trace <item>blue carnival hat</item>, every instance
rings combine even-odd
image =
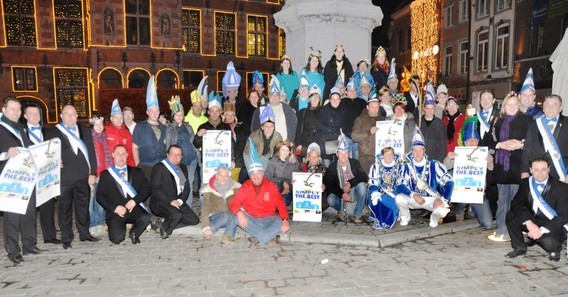
[[[480,136],[478,132],[478,121],[477,117],[469,117],[465,122],[460,132],[463,143],[468,140],[474,138],[480,140]]]
[[[247,170],[249,174],[249,175],[254,172],[259,171],[264,171],[259,153],[258,152],[256,146],[251,138],[249,137],[248,142],[249,140],[250,150],[250,154],[251,162],[248,167]]]
[[[182,104],[181,103],[180,97],[179,95],[176,95],[172,96],[170,101],[168,101],[171,110],[171,114],[173,115],[176,113],[182,111],[180,112],[184,113],[184,109]]]
[[[271,122],[275,123],[275,115],[273,109],[267,104],[263,109],[260,116],[260,125],[264,124],[266,122]]]
[[[309,80],[306,73],[302,69],[302,71],[299,83],[299,87],[305,87],[309,88]]]
[[[263,76],[261,72],[255,70],[252,75],[252,87],[253,87],[257,84],[264,85],[264,80]]]
[[[330,93],[329,97],[331,97],[331,95],[336,94],[340,95],[340,90],[336,87],[334,87],[330,89]]]
[[[406,107],[407,103],[406,98],[403,94],[399,93],[396,93],[392,95],[391,103],[394,105],[398,103],[401,103],[405,105]]]
[[[346,86],[346,89],[356,89],[355,83],[354,81],[354,77],[351,77],[348,82]]]
[[[318,94],[320,97],[321,99],[321,90],[315,83],[310,90],[309,95],[310,96],[314,94]]]
[[[416,126],[414,132],[414,133],[411,145],[411,148],[413,148],[417,146],[420,146],[425,147],[424,138],[420,130]]]
[[[112,103],[111,111],[110,116],[112,117],[113,115],[122,114],[122,111],[119,104],[118,99],[114,99]]]
[[[147,88],[146,101],[147,109],[149,109],[153,107],[157,107],[159,109],[158,97],[157,94],[154,76],[152,75],[149,80],[148,83]]]
[[[369,101],[368,99],[367,104],[371,102],[378,102],[379,100],[378,95],[375,89],[373,88],[371,91],[371,92],[369,96]]]
[[[231,60],[227,65],[225,74],[224,75],[222,81],[222,91],[224,96],[227,97],[228,95],[228,91],[232,91],[233,90],[238,91],[238,89],[240,85],[241,80],[241,76],[237,73],[233,63]]]
[[[387,81],[391,79],[396,79],[398,80],[396,73],[396,67],[395,58],[392,58],[390,66],[390,70],[388,76]]]
[[[269,94],[276,93],[276,94],[280,94],[281,93],[281,89],[279,80],[273,75],[271,75],[271,79],[269,89]]]
[[[222,106],[222,99],[220,95],[216,92],[214,90],[210,92],[208,98],[208,108],[217,107],[221,110],[223,109]]]
[[[435,92],[432,81],[430,81],[425,87],[426,94],[426,98],[424,102],[424,105],[435,105],[435,101],[434,96],[435,96]]]
[[[520,92],[521,93],[526,90],[531,90],[534,94],[535,90],[534,81],[534,77],[532,67],[531,67],[527,73],[526,77],[522,86]]]
[[[369,84],[367,85],[371,86],[374,84],[372,83],[374,80],[371,74],[367,71],[362,71],[361,74],[360,87],[364,84]]]
[[[338,77],[335,83],[334,87],[343,87],[345,86],[344,82],[341,77],[341,75],[338,75]]]
[[[350,151],[351,148],[346,136],[345,136],[341,130],[339,137],[338,138],[338,142],[337,151]]]

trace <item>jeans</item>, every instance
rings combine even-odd
[[[496,235],[503,235],[504,238],[509,238],[508,230],[506,224],[506,216],[510,209],[510,205],[513,198],[517,192],[519,188],[519,184],[498,184],[498,198],[497,205],[496,220],[497,226]]]
[[[249,215],[245,213],[248,223],[246,227],[241,226],[239,225],[242,229],[258,240],[261,245],[265,244],[280,234],[281,230],[282,221],[279,216],[272,216],[260,218],[256,218]],[[232,216],[235,218],[230,222],[236,226],[238,224],[238,220],[236,216]],[[233,227],[228,225],[227,228],[231,228]]]
[[[197,159],[196,159],[191,162],[189,166],[187,166],[188,172],[188,180],[190,188],[189,195],[189,196],[186,202],[190,207],[191,208],[192,207],[193,199],[193,187],[197,165]]]
[[[97,181],[92,187],[89,203],[89,212],[90,222],[89,227],[102,226],[104,222],[105,212],[104,208],[96,201],[96,190],[98,185]]]
[[[216,212],[210,215],[209,218],[210,224],[210,228],[212,233],[216,233],[220,228],[225,228],[224,236],[230,235],[232,239],[235,239],[237,225],[229,221],[233,221],[237,218],[230,213],[221,211],[222,212]]]
[[[476,217],[481,227],[485,229],[491,229],[493,226],[493,215],[489,204],[489,200],[484,195],[483,202],[482,204],[470,204],[473,213]]]
[[[358,217],[362,216],[363,210],[367,203],[367,183],[360,182],[362,183],[357,184],[352,191],[356,204],[353,216]],[[342,201],[342,197],[337,196],[336,194],[330,193],[327,198],[329,205],[338,211],[341,211]]]

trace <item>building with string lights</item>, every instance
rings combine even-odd
[[[14,94],[23,102],[33,102],[40,105],[45,123],[57,123],[59,112],[64,105],[73,104],[83,122],[96,112],[108,116],[111,101],[118,97],[122,106],[132,106],[138,119],[145,118],[145,89],[150,75],[156,75],[160,105],[163,110],[168,110],[167,101],[174,94],[182,95],[182,104],[189,107],[189,94],[204,76],[208,76],[209,89],[221,91],[221,80],[228,62],[232,61],[243,78],[239,94],[243,98],[250,86],[250,78],[254,70],[262,71],[268,84],[268,73],[278,71],[280,57],[285,50],[285,35],[274,23],[273,14],[281,9],[280,0],[219,1],[199,0],[106,0],[102,1],[88,0],[2,0],[0,14],[0,98]]]

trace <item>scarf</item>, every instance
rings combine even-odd
[[[459,110],[456,114],[452,115],[448,114],[447,117],[448,117],[447,134],[447,139],[448,143],[452,141],[454,137],[455,129],[454,121],[460,114]]]
[[[225,199],[227,198],[226,196],[227,192],[232,189],[235,183],[233,179],[229,178],[226,184],[225,185],[221,185],[216,177],[213,184],[214,189]]]
[[[512,121],[516,118],[519,113],[518,111],[515,115],[511,115],[505,114],[503,116],[503,121],[499,133],[499,141],[504,141],[509,140],[510,125]],[[496,164],[502,164],[505,172],[508,172],[510,168],[510,158],[509,151],[502,149],[498,149],[496,153]]]
[[[347,181],[355,177],[354,176],[350,167],[350,162],[348,161],[345,166],[346,166],[346,170],[343,170],[342,166],[338,161],[337,166],[337,171],[339,179],[339,184],[341,188],[343,188]]]
[[[104,132],[102,133],[98,133],[93,130],[92,131],[92,137],[94,142],[97,143],[101,143],[103,147],[104,153],[104,160],[100,160],[99,159],[99,154],[95,154],[96,156],[98,166],[99,165],[103,165],[103,161],[104,161],[104,168],[109,168],[113,165],[112,162],[111,154],[108,146],[106,134]]]
[[[395,114],[395,122],[404,121],[408,118],[408,117],[407,113],[404,113],[401,117],[397,117]]]

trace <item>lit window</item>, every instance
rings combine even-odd
[[[126,37],[128,45],[150,45],[150,27],[149,8],[150,10],[149,0],[126,0]]]
[[[446,46],[444,50],[444,70],[443,72],[445,76],[447,76],[451,75],[452,61],[452,52],[453,48],[450,44],[450,46]]]
[[[469,15],[468,11],[469,7],[469,0],[460,0],[459,5],[459,21],[462,22],[466,21],[469,19]]]
[[[459,65],[458,72],[462,74],[464,74],[468,73],[468,67],[469,63],[468,54],[469,45],[467,41],[466,41],[459,43]]]
[[[13,91],[38,91],[37,84],[36,73],[36,69],[32,67],[12,67],[12,71]]]
[[[497,29],[496,50],[496,57],[495,68],[499,69],[508,68],[509,48],[509,24],[499,26]]]
[[[73,105],[77,111],[79,117],[84,119],[88,117],[88,89],[87,68],[55,68],[54,71],[56,101],[58,110],[61,111],[65,105]]]
[[[82,1],[78,0],[54,0],[57,43],[57,47],[82,48],[83,46],[83,27],[82,22],[83,16],[82,9]]]
[[[6,33],[6,40],[8,45],[23,46],[36,46],[36,31],[35,27],[34,4],[34,0],[4,0],[4,17]]]
[[[484,17],[489,15],[489,6],[490,0],[477,0],[477,6],[476,4],[477,13],[477,17],[479,18]]]
[[[533,25],[530,27],[529,48],[529,57],[533,57],[542,55],[543,53],[543,46],[544,28],[543,24],[536,24],[538,25]]]
[[[266,17],[248,16],[247,37],[248,35],[247,49],[248,55],[253,56],[266,56],[266,37],[267,19]]]
[[[449,6],[444,8],[444,25],[445,27],[449,27],[453,25],[453,20],[452,15],[453,5]]]
[[[215,12],[215,49],[217,54],[228,54],[235,55],[235,30],[236,26],[235,19],[235,14],[232,14]]]
[[[182,14],[182,21],[183,43],[183,51],[191,53],[200,53],[201,49],[201,14],[200,10],[195,10],[183,9]]]
[[[488,30],[485,30],[478,33],[478,38],[477,55],[476,59],[477,61],[477,71],[480,72],[487,71],[488,65],[488,49],[489,43],[488,45],[489,38],[488,40],[489,35]]]

